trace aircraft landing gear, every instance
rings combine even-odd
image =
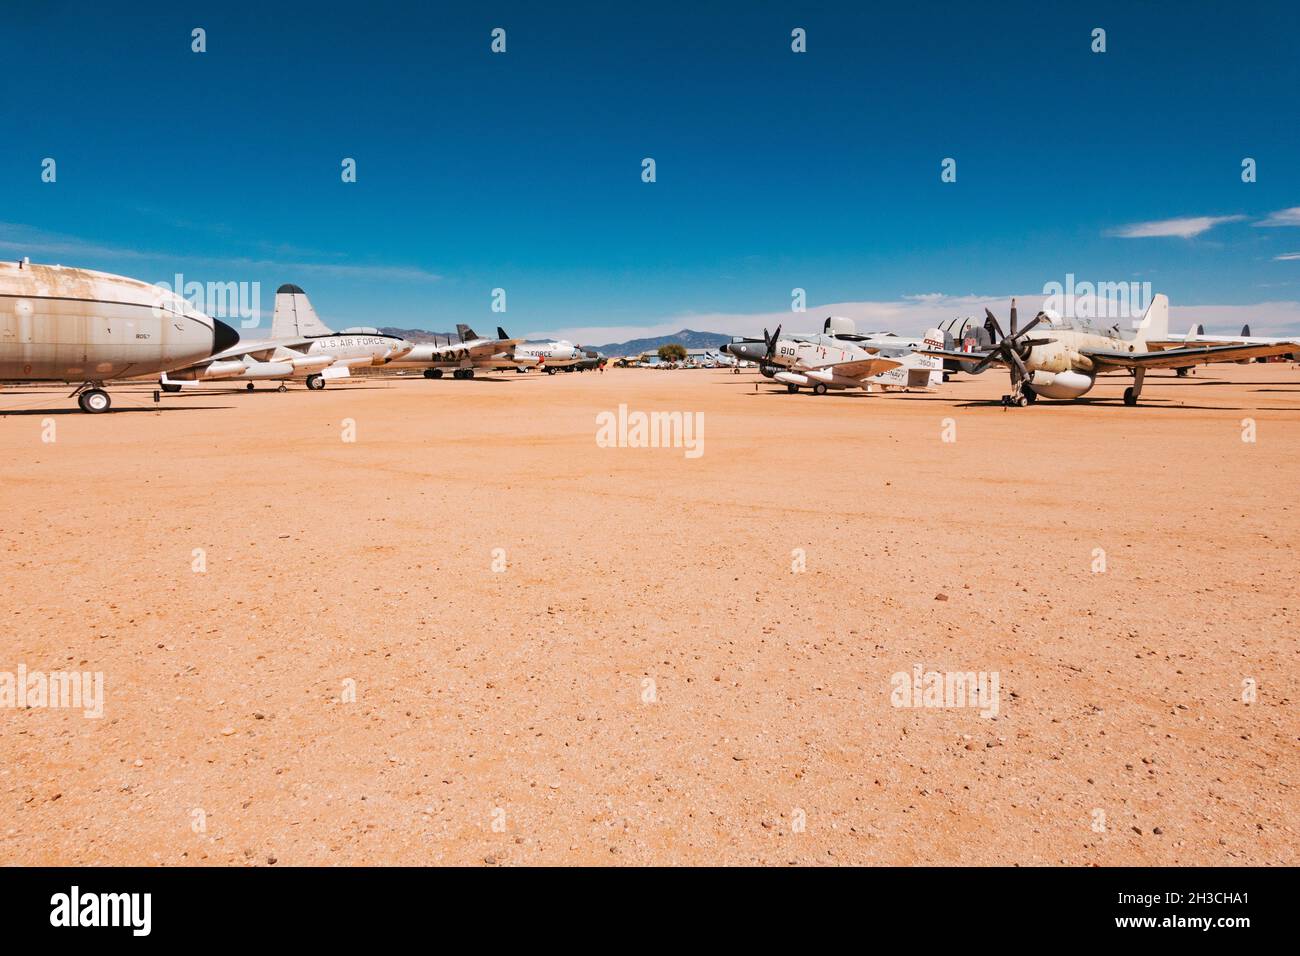
[[[557,371],[555,367],[551,367],[546,369],[547,374],[554,375]]]
[[[80,391],[77,396],[79,406],[83,412],[94,414],[102,413],[108,411],[111,406],[110,396],[97,384],[91,387]]]
[[[255,386],[253,382],[248,382],[246,385],[246,391],[255,391]]]
[[[322,390],[325,386],[325,381],[320,374],[313,374],[306,377],[305,384],[309,390]]]
[[[791,394],[795,394],[799,392],[799,386],[794,384],[787,384],[787,391]]]
[[[277,391],[282,393],[287,391],[287,385],[282,383],[278,386]]]
[[[455,369],[452,376],[456,379],[472,379],[475,371],[471,368],[466,369]]]
[[[1036,393],[1030,386],[1026,385],[1022,387],[1021,393],[1025,400],[1025,403],[1031,405],[1035,403],[1038,397]]]
[[[1145,375],[1145,369],[1139,368],[1134,371],[1134,385],[1126,389],[1124,393],[1124,402],[1126,406],[1136,406],[1141,393]]]
[[[815,384],[812,390],[815,395],[825,395],[828,390],[826,385],[822,383]]]
[[[425,378],[434,380],[441,379],[443,375],[443,369],[431,368],[424,370],[423,374]]]
[[[1002,395],[1002,405],[1006,407],[1026,407],[1031,401],[1022,393]]]

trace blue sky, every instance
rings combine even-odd
[[[1300,128],[1300,27],[1292,4],[898,4],[871,10],[860,4],[466,4],[204,4],[181,2],[114,12],[102,4],[53,2],[9,8],[0,48],[6,76],[0,161],[0,253],[163,280],[260,281],[265,309],[280,282],[302,284],[327,322],[448,328],[460,321],[519,332],[563,331],[594,341],[640,329],[737,327],[789,308],[791,288],[805,288],[811,308],[870,303],[903,325],[929,320],[930,311],[1039,289],[1063,278],[1150,281],[1179,308],[1216,306],[1279,327],[1300,321],[1299,214]],[[1206,217],[1223,221],[1130,230],[1184,234],[1124,238],[1125,226]],[[806,28],[808,53],[790,52],[792,28]],[[492,28],[507,30],[507,53],[489,52]],[[507,289],[506,315],[489,311],[494,287]],[[342,158],[357,159],[357,183],[340,181]],[[207,53],[191,53],[192,28],[207,30]],[[57,160],[57,183],[41,183],[42,158]],[[1258,161],[1258,182],[1241,182],[1242,158]],[[957,182],[939,181],[944,157],[957,159]],[[1093,27],[1106,28],[1106,53],[1090,52]],[[656,159],[657,183],[641,182],[642,158]]]

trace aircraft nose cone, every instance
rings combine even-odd
[[[215,355],[234,347],[240,340],[239,333],[233,328],[217,319],[213,319],[213,345],[210,354]]]

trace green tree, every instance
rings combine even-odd
[[[678,343],[669,343],[660,346],[657,351],[658,356],[662,362],[681,362],[685,360],[687,354],[684,346]]]

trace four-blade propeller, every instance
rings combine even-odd
[[[766,347],[766,360],[770,362],[774,359],[782,327],[778,325],[774,334],[769,337],[768,331],[765,327],[763,330],[763,336]]]
[[[1024,338],[1030,331],[1047,317],[1041,310],[1033,320],[1022,329],[1018,329],[1018,315],[1014,297],[1010,312],[1010,334],[1004,334],[1000,325],[991,311],[986,309],[986,327],[995,339],[994,346],[981,362],[972,369],[972,373],[982,372],[993,360],[1000,360],[1008,366],[1014,388],[1019,387],[1029,374],[1024,362],[1033,346],[1044,344],[1051,340]]]

